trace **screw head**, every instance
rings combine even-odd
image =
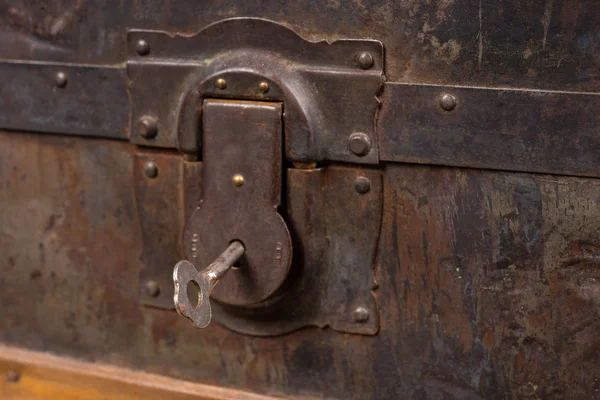
[[[158,169],[157,165],[154,162],[150,161],[148,162],[147,162],[144,168],[145,173],[147,177],[153,179],[157,177],[158,173]]]
[[[439,103],[442,109],[446,111],[450,111],[454,110],[457,104],[456,99],[453,95],[446,93],[440,97]]]
[[[356,155],[360,157],[364,156],[370,152],[371,148],[371,141],[368,135],[364,133],[360,132],[355,133],[351,134],[348,140],[348,146],[351,152]]]
[[[151,139],[155,137],[158,132],[158,128],[156,119],[152,117],[148,116],[142,116],[138,122],[137,127],[138,133],[143,137],[147,139]]]
[[[360,194],[365,194],[369,192],[371,187],[371,183],[369,179],[363,176],[357,177],[354,183],[355,190]]]
[[[244,177],[240,174],[235,174],[232,178],[232,180],[235,186],[237,187],[241,187],[244,183]]]
[[[17,382],[20,380],[20,373],[16,371],[8,371],[5,375],[5,380],[8,382],[16,383]]]
[[[57,87],[63,88],[67,85],[68,81],[67,74],[61,71],[62,72],[58,72],[55,77],[55,82]]]
[[[364,307],[358,307],[354,310],[353,315],[354,321],[357,322],[363,323],[368,321],[369,317],[369,311]]]
[[[263,93],[267,93],[269,90],[269,86],[267,82],[261,82],[259,85],[259,90]]]
[[[369,52],[363,52],[359,54],[358,59],[358,63],[360,67],[361,68],[366,70],[372,68],[374,64],[374,60],[372,56]]]
[[[160,288],[157,282],[152,280],[150,280],[146,282],[145,286],[147,294],[152,297],[157,297],[160,293]]]
[[[136,45],[136,51],[139,55],[144,56],[148,54],[149,54],[150,50],[149,44],[144,40],[139,40],[137,44]]]
[[[216,82],[216,87],[222,90],[226,89],[227,86],[227,82],[222,78],[218,78]]]

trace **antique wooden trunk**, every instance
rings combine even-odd
[[[230,1],[0,0],[0,399],[248,399],[271,398],[388,399],[600,399],[600,0],[416,0]]]

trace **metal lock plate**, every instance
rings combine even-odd
[[[383,49],[380,42],[368,40],[341,40],[331,43],[306,41],[284,26],[261,19],[225,20],[191,36],[173,36],[161,32],[131,31],[127,39],[131,50],[127,65],[132,101],[132,141],[149,146],[176,147],[196,163],[177,158],[184,168],[162,163],[179,171],[196,171],[196,178],[188,173],[160,171],[157,180],[166,175],[179,177],[170,193],[181,193],[186,212],[164,224],[154,216],[169,214],[158,210],[140,215],[145,230],[152,231],[152,226],[180,226],[182,253],[178,260],[171,253],[172,266],[183,257],[192,262],[172,275],[163,256],[160,266],[152,262],[155,240],[144,241],[144,258],[149,258],[142,273],[143,282],[158,282],[162,290],[154,298],[143,284],[141,291],[144,304],[173,309],[173,285],[164,287],[173,278],[180,298],[185,299],[180,283],[198,276],[193,269],[202,271],[234,241],[243,242],[244,252],[241,268],[227,268],[227,273],[202,286],[212,294],[212,318],[229,328],[247,334],[266,336],[283,334],[310,325],[352,333],[375,334],[379,326],[373,265],[379,234],[382,194],[380,170],[358,166],[378,164],[379,152],[375,130],[375,116],[379,103],[376,97],[382,86]],[[135,184],[140,198],[159,189],[147,178]],[[150,47],[148,52],[140,55],[136,46],[143,41]],[[200,204],[190,217],[189,204]],[[152,135],[148,135],[148,121],[152,122]]]
[[[251,305],[265,300],[281,286],[290,268],[292,250],[289,232],[277,209],[280,203],[282,187],[282,107],[280,103],[215,100],[205,100],[202,109],[203,132],[203,199],[191,218],[184,234],[185,255],[198,269],[209,265],[234,239],[242,242],[246,250],[240,267],[232,269],[215,288],[212,297],[217,300],[230,305]]]

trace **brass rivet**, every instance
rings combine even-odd
[[[56,75],[55,80],[56,86],[62,88],[64,88],[67,84],[68,80],[67,75],[63,72],[58,72]]]
[[[149,44],[145,41],[143,40],[139,40],[136,46],[136,51],[139,55],[144,56],[148,54],[149,54],[150,50]]]
[[[150,161],[151,162],[147,162],[144,168],[146,176],[149,178],[153,179],[157,177],[158,173],[158,168],[156,164],[154,162]]]
[[[218,78],[216,82],[216,87],[222,90],[227,88],[227,82],[222,78]]]
[[[440,107],[446,111],[453,111],[457,104],[456,99],[453,95],[446,93],[440,97]]]
[[[244,177],[240,174],[235,174],[232,179],[233,182],[236,187],[241,187],[244,183]]]
[[[259,85],[259,90],[264,93],[267,93],[269,90],[269,86],[267,82],[261,82]]]

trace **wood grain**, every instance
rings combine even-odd
[[[122,400],[139,399],[152,400],[156,399],[189,400],[253,400],[276,399],[273,397],[260,395],[208,385],[196,384],[152,374],[145,373],[117,367],[79,361],[68,358],[1,345],[0,347],[0,398],[4,400],[27,399],[95,400],[102,399]],[[7,377],[16,373],[19,378],[15,382]]]

